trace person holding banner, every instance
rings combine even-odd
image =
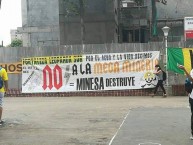
[[[190,138],[192,141],[193,139],[193,90],[192,92],[188,94],[189,98],[189,102],[191,111],[191,134],[192,134]],[[183,69],[188,79],[192,82],[193,82],[193,68],[190,73],[190,75],[184,66],[182,65],[178,65],[178,68],[182,69],[182,71]]]
[[[158,87],[159,88],[160,86],[163,91],[164,95],[162,96],[167,97],[165,89],[163,86],[163,72],[160,66],[159,65],[155,65],[155,70],[154,74],[157,75],[158,81],[156,86],[154,90],[154,92],[152,96],[153,97],[156,95],[157,91]]]
[[[1,124],[2,126],[3,122],[1,119],[2,119],[3,105],[3,99],[5,94],[8,89],[8,76],[6,70],[4,68],[0,67],[0,76],[2,80],[2,84],[3,83],[0,89],[0,126]]]

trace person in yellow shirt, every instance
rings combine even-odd
[[[3,123],[3,121],[1,119],[2,119],[3,105],[3,100],[4,96],[8,89],[8,76],[6,70],[4,68],[0,67],[0,76],[2,80],[3,84],[4,85],[0,88],[0,125],[4,124]]]

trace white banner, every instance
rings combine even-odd
[[[135,89],[150,88],[155,87],[156,81],[157,81],[155,76],[153,73],[155,64],[158,64],[159,56],[159,51],[150,51],[148,52],[117,53],[99,54],[73,55],[65,56],[36,57],[32,58],[24,58],[22,61],[22,93],[29,93],[52,92],[60,92],[81,91],[116,90],[131,89]]]
[[[184,20],[184,34],[185,40],[189,39],[193,39],[193,17],[185,17]]]

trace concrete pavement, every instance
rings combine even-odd
[[[128,115],[124,123],[118,132],[114,140],[113,140],[111,145],[191,145],[193,144],[193,140],[189,140],[190,134],[190,109],[186,108],[165,108],[155,107],[153,108],[139,108],[131,110]]]
[[[4,107],[3,118],[5,122],[4,126],[0,127],[0,145],[109,145],[117,140],[111,140],[116,133],[119,134],[119,129],[126,115],[128,114],[129,110],[133,110],[133,116],[127,116],[130,117],[135,118],[141,114],[147,114],[142,111],[146,111],[148,112],[147,116],[141,116],[141,120],[146,119],[143,125],[148,125],[148,114],[153,117],[156,113],[150,110],[157,110],[154,108],[159,108],[157,112],[169,112],[165,114],[167,119],[167,115],[174,114],[175,118],[181,117],[176,114],[183,114],[182,117],[184,122],[174,124],[178,126],[179,124],[181,129],[184,129],[182,137],[185,141],[189,142],[189,122],[190,114],[187,109],[188,103],[188,98],[183,96],[171,97],[164,98],[158,97],[152,98],[148,96],[139,97],[137,96],[132,97],[128,96],[129,97],[33,97],[18,97],[20,98],[12,97],[5,98]],[[126,125],[131,125],[133,120],[130,120]],[[179,112],[174,111],[179,109]],[[141,110],[138,108],[145,108]],[[133,133],[131,136],[135,136]],[[166,124],[171,125],[166,122]]]

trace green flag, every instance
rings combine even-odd
[[[188,72],[190,72],[193,67],[193,48],[168,48],[167,51],[168,53],[167,60],[168,58],[167,69],[173,71],[177,73],[184,74],[184,71],[180,69],[179,69],[177,65],[179,64],[180,65],[184,65]]]

